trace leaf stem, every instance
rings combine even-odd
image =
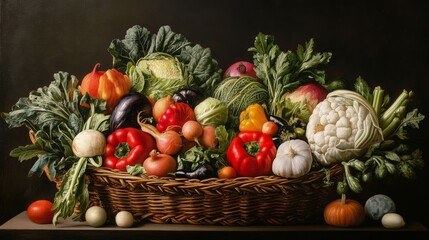
[[[377,116],[379,116],[381,110],[382,102],[383,104],[384,90],[379,86],[378,86],[374,88],[373,95],[373,100],[372,105]]]
[[[346,203],[346,194],[342,193],[341,196],[341,205],[345,205]]]
[[[380,127],[384,129],[385,128],[390,124],[394,117],[395,113],[401,106],[405,107],[408,103],[408,99],[413,95],[413,91],[408,92],[404,89],[402,92],[391,106],[385,111],[384,111],[380,117]]]

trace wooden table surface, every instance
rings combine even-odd
[[[428,228],[418,222],[409,222],[404,228],[398,229],[386,229],[381,226],[376,224],[363,226],[354,228],[341,228],[324,225],[270,226],[229,226],[173,224],[140,223],[130,228],[122,228],[112,225],[108,225],[98,228],[89,227],[85,222],[77,222],[69,220],[63,220],[56,226],[49,224],[35,224],[28,219],[24,211],[0,226],[0,235],[2,239],[97,239],[101,238],[106,239],[158,239],[189,239],[283,239],[293,237],[314,237],[332,239],[361,239],[366,236],[381,238],[408,239],[428,239]]]

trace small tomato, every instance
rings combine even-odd
[[[275,136],[276,135],[278,131],[278,127],[276,123],[272,121],[266,121],[262,126],[262,133],[263,133],[267,134],[271,136]]]
[[[221,178],[232,179],[237,177],[237,173],[235,169],[233,167],[229,166],[226,166],[222,168],[218,171],[218,177]]]
[[[35,223],[40,224],[45,224],[52,223],[52,220],[54,215],[54,211],[51,210],[53,204],[51,201],[47,200],[37,200],[30,204],[27,209],[27,215],[30,220]]]

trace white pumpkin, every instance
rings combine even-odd
[[[285,141],[278,147],[276,156],[273,161],[272,168],[273,173],[276,175],[288,178],[296,178],[302,176],[306,174],[310,171],[312,164],[312,156],[311,149],[308,143],[302,140],[296,139],[293,140]]]

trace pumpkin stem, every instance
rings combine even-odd
[[[345,205],[346,203],[346,194],[342,193],[344,194],[341,194],[341,205]]]

